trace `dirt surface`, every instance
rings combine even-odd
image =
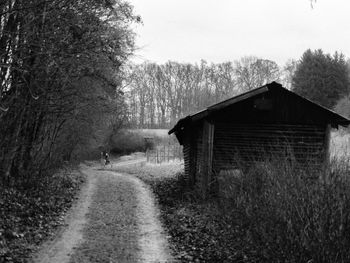
[[[69,262],[172,262],[166,236],[158,219],[159,213],[152,192],[142,181],[131,175],[113,172],[101,169],[101,164],[90,164],[90,166],[82,166],[81,171],[87,175],[87,183],[82,189],[79,199],[67,217],[66,226],[53,241],[48,242],[34,258],[33,262],[58,262],[62,263]],[[119,165],[127,165],[121,161]],[[138,165],[133,160],[132,165]]]
[[[78,199],[73,205],[67,215],[65,219],[65,227],[60,230],[54,240],[51,240],[44,244],[42,248],[37,255],[34,255],[33,262],[47,263],[45,262],[56,263],[61,263],[68,262],[74,248],[81,243],[83,239],[83,235],[82,235],[84,226],[87,222],[86,217],[95,187],[97,177],[93,173],[89,173],[85,184],[82,188]],[[88,167],[82,165],[80,169],[84,170]]]

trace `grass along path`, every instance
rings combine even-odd
[[[63,234],[54,241],[51,247],[57,248],[49,251],[56,251],[56,253],[47,253],[47,248],[41,255],[48,255],[44,261],[34,261],[38,262],[146,262],[172,262],[167,242],[160,223],[158,219],[158,210],[154,202],[154,198],[152,193],[146,185],[140,180],[131,175],[123,174],[110,171],[98,170],[101,165],[96,165],[92,167],[83,167],[82,172],[88,175],[88,182],[93,185],[91,193],[91,199],[86,201],[88,204],[88,209],[86,213],[82,213],[78,220],[85,223],[84,227],[80,232],[82,235],[82,239],[75,242],[70,242],[66,247],[58,244],[68,244],[64,239],[68,236]],[[68,222],[68,226],[65,231],[74,231],[71,227],[75,222]],[[80,199],[78,203],[83,204],[84,200]],[[86,194],[87,189],[82,191]]]

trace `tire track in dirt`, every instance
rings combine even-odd
[[[91,167],[83,166],[81,171],[87,175],[87,183],[82,189],[78,202],[74,206],[67,219],[67,226],[56,239],[46,244],[34,260],[34,262],[66,263],[73,262],[172,262],[167,240],[159,220],[159,211],[155,203],[153,194],[149,187],[139,179],[131,175],[95,169],[99,166]]]
[[[68,263],[74,248],[80,244],[83,240],[83,228],[87,222],[86,217],[95,187],[97,178],[92,174],[88,174],[85,184],[80,191],[78,199],[73,205],[66,217],[65,223],[66,227],[60,231],[55,239],[47,242],[43,245],[41,250],[33,257],[33,262],[44,263]],[[86,169],[84,165],[82,167]]]
[[[109,172],[104,171],[88,170],[87,173],[95,173],[98,179],[88,214],[87,213],[88,223],[84,229],[84,241],[75,251],[71,258],[70,262],[74,263],[87,262],[138,262],[138,254],[139,250],[138,241],[138,226],[136,218],[136,209],[137,201],[132,182],[125,180],[122,176]]]
[[[128,177],[134,184],[137,193],[138,203],[137,216],[140,234],[139,241],[139,245],[141,250],[140,259],[141,262],[172,262],[173,260],[170,255],[171,254],[168,246],[168,242],[166,238],[165,233],[159,220],[159,210],[155,204],[155,199],[152,192],[147,185],[137,178],[133,177]]]

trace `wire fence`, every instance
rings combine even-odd
[[[147,162],[159,164],[159,163],[168,162],[174,160],[183,160],[183,155],[182,146],[176,145],[158,145],[160,146],[156,146],[156,148],[151,150],[147,150],[146,153]]]

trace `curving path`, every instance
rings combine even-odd
[[[87,175],[87,183],[83,186],[78,200],[67,216],[66,227],[59,233],[55,239],[45,244],[39,253],[33,258],[33,262],[67,263],[74,262],[172,262],[167,240],[159,220],[159,211],[155,204],[154,196],[149,188],[142,181],[131,175],[118,173],[99,169],[101,165],[82,166],[81,171]],[[123,162],[116,165],[127,165]]]

